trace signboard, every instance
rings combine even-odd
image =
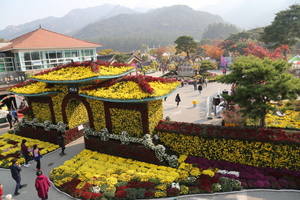
[[[78,86],[76,85],[69,85],[68,88],[68,93],[71,94],[78,94]]]
[[[0,72],[0,85],[12,85],[22,82],[26,80],[26,77],[25,72],[17,71],[13,71],[11,72]]]

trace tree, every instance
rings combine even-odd
[[[177,38],[174,43],[178,45],[175,47],[176,51],[176,55],[181,53],[184,52],[186,53],[188,59],[190,59],[190,53],[195,53],[197,49],[197,42],[195,42],[193,37],[184,35]]]
[[[263,59],[267,57],[273,60],[276,59],[281,58],[286,59],[286,57],[282,54],[281,53],[282,51],[286,52],[290,52],[288,45],[282,45],[282,46],[277,48],[272,52],[267,49],[264,48],[255,44],[250,42],[251,43],[248,43],[246,48],[243,48],[244,52],[245,50],[246,55],[253,55],[260,58],[261,59]]]
[[[213,39],[219,38],[223,39],[229,36],[230,34],[239,32],[238,28],[235,25],[222,23],[223,22],[221,22],[217,23],[209,24],[205,30],[203,34],[202,38]]]
[[[287,45],[291,46],[295,44],[298,40],[300,33],[300,5],[296,4],[290,6],[289,9],[281,11],[277,13],[275,18],[271,25],[264,27],[263,31],[261,35],[260,40],[267,44],[270,44],[270,48],[276,48],[281,46],[282,45]],[[286,53],[283,54],[286,56]]]
[[[207,60],[202,60],[204,61],[200,61],[200,72],[201,74],[207,72],[207,70],[216,70],[217,68],[216,64],[214,62]]]
[[[205,50],[205,54],[209,56],[210,56],[211,59],[215,59],[219,61],[221,57],[224,53],[224,49],[221,49],[223,48],[217,45],[204,45],[200,47],[203,48]]]
[[[155,54],[157,58],[160,59],[161,59],[164,53],[166,52],[167,48],[165,47],[160,47],[156,49],[154,49],[153,54],[154,52],[154,56]]]
[[[149,50],[148,45],[144,44],[142,44],[140,51],[142,54],[146,54],[148,51]]]
[[[297,99],[297,95],[300,94],[300,89],[298,88],[299,80],[285,71],[291,66],[283,59],[272,60],[268,58],[264,59],[261,59],[254,56],[241,56],[231,64],[231,74],[221,76],[219,82],[227,84],[234,84],[235,88],[233,94],[229,95],[222,95],[227,102],[231,102],[238,105],[241,109],[240,111],[246,116],[255,120],[260,119],[260,127],[266,127],[265,119],[267,112],[277,109],[268,103],[271,101],[277,101],[283,99],[293,100]]]
[[[120,53],[121,54],[115,54],[114,58],[116,59],[118,63],[126,63],[126,62],[130,57],[130,55],[128,55]]]

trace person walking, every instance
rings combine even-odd
[[[12,177],[16,182],[16,185],[14,195],[18,195],[20,194],[18,190],[22,188],[27,186],[27,184],[23,184],[22,186],[21,181],[21,175],[20,173],[22,169],[21,170],[21,165],[19,164],[17,164],[17,158],[13,158],[15,159],[12,159],[12,165],[10,165],[9,169],[10,169]]]
[[[40,160],[42,157],[42,155],[41,155],[37,146],[38,145],[34,145],[33,148],[33,152],[32,150],[34,160],[37,162],[36,166],[36,170],[42,170],[41,168],[41,164]]]
[[[42,172],[43,171],[38,170],[36,173],[37,176],[35,182],[35,187],[37,191],[38,197],[42,199],[43,200],[47,200],[48,198],[48,193],[49,189],[51,186],[51,184],[47,176],[43,175]]]
[[[62,150],[60,154],[61,156],[66,155],[65,151],[64,153],[65,149],[64,139],[63,132],[59,130],[57,131],[58,143],[58,144],[61,148]]]
[[[201,95],[202,88],[203,90],[202,84],[199,84],[198,86],[198,90]]]
[[[10,110],[6,117],[7,121],[9,122],[10,128],[11,130],[13,126],[12,122],[13,118],[13,117],[11,113],[11,112]]]
[[[29,164],[28,163],[30,160],[30,153],[28,149],[28,148],[25,143],[26,143],[27,140],[25,139],[23,139],[21,145],[21,152],[25,159],[25,163],[24,165],[25,167],[29,167],[31,165]]]
[[[181,103],[181,97],[180,99],[179,93],[178,93],[175,98],[175,102],[177,102],[177,106],[178,108],[180,101]]]
[[[12,115],[14,119],[13,125],[17,122],[19,122],[18,117],[17,111],[15,110],[13,110],[12,113]]]
[[[195,80],[193,81],[194,89],[195,90],[197,90],[197,81]]]
[[[205,77],[204,82],[204,83],[207,88],[208,79],[206,78]]]

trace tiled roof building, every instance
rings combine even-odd
[[[7,86],[26,80],[25,73],[31,73],[58,66],[59,65],[74,61],[97,60],[97,55],[96,48],[103,46],[100,44],[94,43],[75,38],[50,31],[40,27],[33,31],[29,32],[6,43],[0,43],[0,87]]]

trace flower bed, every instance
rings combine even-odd
[[[200,169],[207,169],[212,167],[215,168],[222,169],[224,170],[219,170],[216,176],[225,177],[229,177],[240,181],[244,189],[258,189],[262,188],[271,189],[300,189],[300,171],[291,171],[287,169],[274,169],[267,167],[256,167],[223,161],[210,160],[203,158],[188,157],[185,162],[192,164],[196,164]]]
[[[194,135],[196,136],[174,133],[170,132],[158,132],[159,137],[163,144],[163,145],[180,154],[198,157],[221,161],[226,161],[260,167],[267,167],[283,169],[284,168],[292,170],[300,170],[300,162],[299,158],[300,150],[300,146],[292,143],[288,144],[282,144],[270,142],[248,141],[244,139],[244,141],[233,139],[227,139],[215,137],[216,138],[207,138]]]
[[[82,199],[96,199],[102,197],[109,199],[125,199],[148,198],[159,198],[171,196],[177,196],[181,194],[208,193],[215,191],[214,188],[223,188],[229,191],[242,189],[240,182],[233,179],[225,183],[222,179],[214,178],[215,174],[215,170],[201,170],[189,164],[183,162],[186,157],[184,156],[179,159],[181,163],[177,169],[168,167],[160,166],[118,157],[111,156],[88,150],[83,150],[82,152],[66,162],[61,166],[54,169],[50,172],[50,178],[59,189],[75,197]],[[216,187],[217,183],[219,187]]]
[[[23,139],[27,139],[26,145],[29,149],[33,149],[33,145],[38,145],[41,154],[44,155],[59,148],[59,146],[55,144],[25,137],[7,133],[6,133],[0,136],[0,153],[1,151],[0,160],[0,167],[3,168],[8,168],[11,164],[11,160],[14,158],[20,158],[18,163],[22,164],[25,163],[25,159],[21,154],[21,146],[20,146]]]
[[[292,133],[286,134],[286,132],[280,129],[271,129],[251,127],[228,127],[216,125],[200,124],[196,124],[183,122],[167,121],[161,120],[155,129],[160,132],[169,132],[183,134],[193,136],[198,136],[206,138],[214,138],[235,139],[245,141],[258,141],[263,142],[286,143],[295,143],[300,144],[300,134],[296,133]]]

